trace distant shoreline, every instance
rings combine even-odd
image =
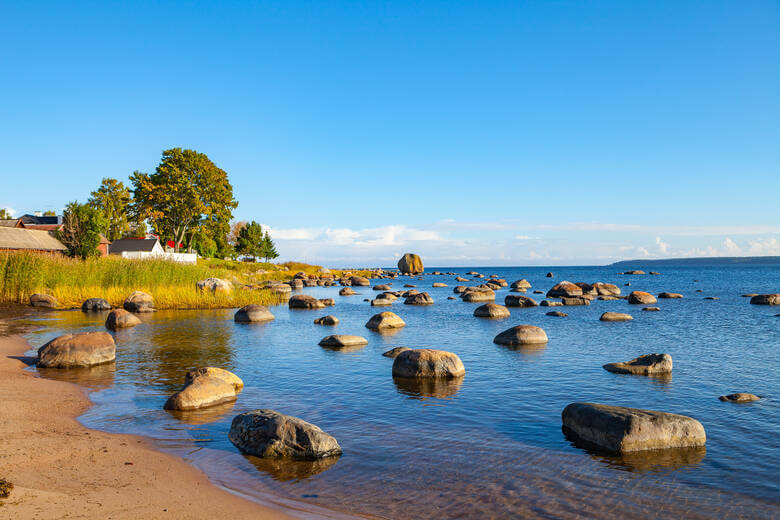
[[[611,266],[631,266],[640,264],[663,265],[677,265],[681,264],[705,266],[710,265],[732,265],[736,264],[743,265],[780,265],[780,256],[759,256],[755,257],[705,257],[683,258],[655,259],[639,259],[619,261],[608,265]]]

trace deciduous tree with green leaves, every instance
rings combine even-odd
[[[134,212],[144,219],[149,219],[156,231],[164,237],[172,237],[177,252],[181,243],[186,243],[188,251],[191,251],[195,240],[204,230],[207,223],[228,223],[232,217],[232,211],[238,204],[233,198],[232,188],[225,171],[217,167],[206,155],[193,150],[174,148],[163,151],[161,162],[153,174],[134,172],[130,178],[133,188]]]
[[[91,193],[89,204],[96,209],[102,211],[107,221],[107,238],[112,241],[122,238],[128,235],[130,231],[128,215],[128,208],[132,200],[130,195],[130,191],[122,182],[112,178],[103,178],[100,187]]]
[[[235,249],[239,254],[256,258],[263,256],[264,235],[261,225],[254,220],[241,228],[238,234],[237,243]]]
[[[13,218],[9,210],[4,208],[0,208],[0,220],[4,220],[11,219]]]
[[[63,214],[63,228],[57,232],[57,237],[66,247],[68,255],[84,259],[99,255],[98,246],[100,242],[100,235],[106,231],[107,222],[102,212],[87,204],[81,204],[75,201],[67,205]]]

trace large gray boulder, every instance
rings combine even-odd
[[[298,294],[291,297],[288,303],[289,308],[294,309],[318,309],[325,308],[325,304],[312,296],[305,294]]]
[[[373,315],[365,325],[369,329],[377,331],[385,329],[403,328],[406,324],[399,316],[392,312],[386,311]]]
[[[673,367],[672,357],[668,354],[655,354],[642,355],[630,361],[610,363],[603,365],[604,369],[610,372],[623,374],[648,375],[671,374]]]
[[[613,453],[621,453],[646,450],[672,448],[700,447],[706,444],[705,430],[700,422],[690,417],[663,412],[591,403],[579,403],[569,404],[562,412],[562,419],[564,431],[575,439]]]
[[[102,298],[89,298],[83,302],[81,308],[82,312],[99,312],[104,311],[111,310],[111,306],[109,302]]]
[[[135,291],[124,301],[123,308],[128,311],[138,313],[154,312],[155,309],[153,297],[146,293],[139,291]]]
[[[529,297],[517,294],[510,294],[505,297],[505,307],[521,307],[525,308],[534,307],[538,305],[536,301]]]
[[[516,346],[536,344],[544,344],[548,342],[548,338],[544,330],[539,327],[530,325],[518,325],[502,332],[494,338],[494,343],[507,346]]]
[[[510,311],[504,306],[493,303],[486,303],[476,308],[473,314],[476,317],[481,317],[495,319],[505,318],[510,316]]]
[[[66,334],[53,339],[38,349],[38,357],[37,366],[47,368],[69,368],[88,367],[114,361],[116,357],[115,343],[112,336],[106,332],[86,332],[74,334]]]
[[[238,323],[244,323],[267,322],[275,319],[275,317],[265,306],[254,304],[249,304],[238,310],[234,315],[234,321]]]
[[[310,460],[340,455],[342,450],[335,438],[323,431],[318,427],[299,418],[282,414],[276,411],[267,409],[259,409],[241,414],[233,419],[228,437],[237,448],[244,453],[263,458],[288,458]]]
[[[34,293],[29,298],[29,302],[31,306],[41,308],[55,308],[59,305],[57,300],[53,296],[39,293]]]
[[[105,327],[111,330],[117,330],[119,329],[133,327],[142,323],[140,319],[131,313],[123,309],[115,309],[110,311],[105,322]]]
[[[393,377],[414,378],[451,378],[463,376],[466,372],[463,363],[456,354],[442,350],[424,349],[412,349],[403,351],[396,356],[392,369]]]

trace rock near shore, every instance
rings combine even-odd
[[[238,323],[254,323],[271,321],[275,319],[275,317],[265,306],[254,304],[249,304],[238,310],[234,315],[234,321]]]
[[[548,338],[544,330],[539,327],[530,325],[518,325],[502,332],[494,338],[494,343],[507,346],[516,346],[538,344],[544,344],[548,342]]]
[[[135,291],[124,301],[123,308],[128,311],[138,313],[154,312],[155,309],[153,297],[146,293],[139,291]]]
[[[620,362],[610,363],[603,365],[604,369],[610,372],[622,374],[645,375],[671,374],[673,367],[672,357],[668,354],[658,354],[654,353],[640,356],[627,362]]]
[[[750,304],[757,305],[780,305],[780,294],[759,294],[751,297]]]
[[[97,312],[106,311],[111,309],[110,303],[106,300],[102,298],[89,298],[83,302],[81,308],[82,312]]]
[[[123,309],[115,309],[110,311],[105,322],[105,327],[111,330],[115,330],[137,326],[142,323],[140,319],[131,313]]]
[[[393,364],[392,373],[393,377],[412,378],[451,378],[463,376],[466,372],[463,363],[456,354],[442,350],[424,349],[409,349],[398,354]]]
[[[58,302],[53,296],[46,294],[37,293],[33,294],[29,298],[29,302],[32,307],[45,308],[55,308],[59,306]]]
[[[87,332],[74,334],[66,334],[53,339],[38,349],[38,357],[37,366],[45,368],[76,368],[93,366],[114,361],[116,357],[115,343],[112,336],[106,332]]]

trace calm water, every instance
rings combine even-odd
[[[590,307],[565,307],[568,318],[545,317],[548,308],[511,309],[511,318],[493,321],[471,317],[476,304],[447,299],[456,283],[452,276],[393,280],[396,291],[407,281],[430,293],[437,303],[429,307],[406,306],[399,300],[390,308],[372,308],[362,299],[377,294],[369,288],[357,288],[359,296],[338,297],[338,287],[305,289],[311,295],[336,298],[336,307],[312,311],[292,311],[284,307],[271,308],[277,319],[269,324],[234,324],[231,311],[165,311],[142,317],[143,325],[116,334],[117,365],[81,371],[45,371],[43,376],[72,379],[92,389],[93,407],[81,419],[87,426],[109,431],[144,434],[206,471],[214,482],[249,496],[284,504],[303,504],[311,516],[337,516],[341,513],[392,518],[479,518],[668,517],[707,518],[780,516],[778,373],[780,338],[780,308],[750,305],[742,293],[780,292],[780,270],[776,267],[662,268],[662,276],[618,276],[615,268],[476,268],[512,281],[525,277],[534,285],[528,292],[546,290],[558,280],[615,282],[624,290],[683,292],[683,300],[658,300],[662,312],[648,313],[623,301],[595,301]],[[704,424],[708,436],[707,449],[638,454],[627,457],[608,457],[573,446],[561,432],[560,411],[573,401],[591,401],[666,411],[693,416]],[[336,437],[345,452],[340,458],[317,463],[264,461],[242,456],[226,438],[234,415],[255,408],[271,408],[313,422]],[[161,409],[166,397],[180,388],[187,369],[215,365],[236,372],[246,384],[236,403],[205,411],[174,415]],[[398,345],[446,349],[459,354],[468,372],[461,382],[416,386],[393,381],[390,360],[380,353]],[[34,320],[44,327],[28,336],[34,348],[62,332],[103,329],[103,317],[74,311],[44,313]],[[674,377],[661,379],[607,373],[600,365],[655,352],[673,355]],[[551,340],[542,348],[512,350],[491,343],[494,335],[518,323],[542,326]],[[404,319],[408,326],[392,334],[377,334],[363,327],[372,314],[390,309]],[[369,346],[349,351],[329,351],[316,345],[323,336],[336,333],[364,335]],[[716,397],[740,390],[767,397],[752,404],[721,403]],[[604,324],[597,319],[606,310],[631,312],[634,322]],[[333,313],[342,321],[336,328],[313,325],[314,318]],[[449,283],[449,288],[430,288],[433,281]],[[501,304],[509,289],[501,289],[495,301]],[[549,269],[557,273],[553,281],[543,276]],[[461,274],[472,269],[447,269]]]

